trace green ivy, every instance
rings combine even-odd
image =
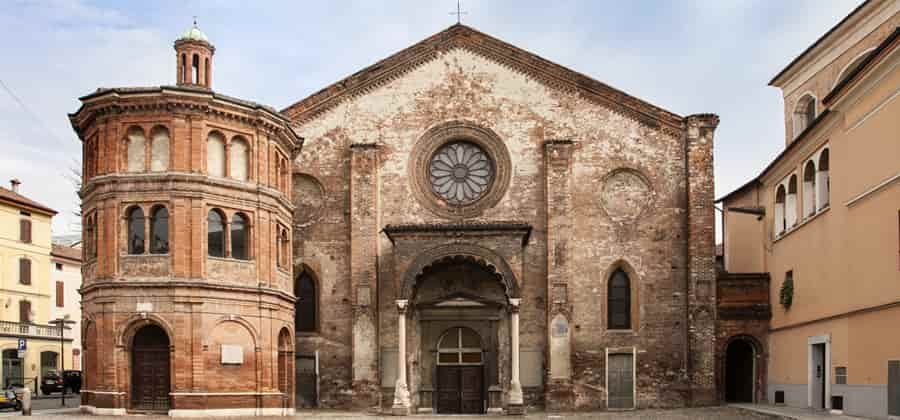
[[[780,291],[780,302],[787,310],[791,307],[793,299],[794,290],[793,279],[790,277],[783,281]]]

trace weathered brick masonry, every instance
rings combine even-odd
[[[627,353],[634,357],[636,407],[666,407],[715,402],[715,289],[712,148],[718,118],[712,115],[678,116],[465,26],[455,25],[283,110],[307,142],[294,165],[295,187],[320,195],[307,203],[316,213],[315,221],[294,227],[295,267],[311,267],[320,282],[321,327],[317,334],[298,338],[298,352],[320,352],[319,405],[327,407],[367,406],[374,403],[368,383],[379,382],[383,408],[404,403],[394,388],[397,378],[398,301],[408,301],[405,363],[412,410],[441,410],[439,376],[433,360],[438,344],[429,339],[455,323],[492,335],[482,338],[485,353],[484,402],[488,410],[506,407],[513,396],[509,334],[511,309],[520,311],[521,380],[526,404],[557,409],[601,409],[607,406],[606,354]],[[471,142],[486,153],[494,165],[492,183],[474,203],[454,204],[433,191],[428,164],[441,146],[456,141]],[[429,277],[456,270],[446,264],[455,257],[497,272],[498,281],[515,285],[494,301],[487,289],[469,289],[446,279],[436,301],[423,302],[422,294],[432,294]],[[632,281],[630,328],[608,329],[608,279],[621,269]],[[439,305],[470,305],[471,309],[445,325],[435,321]],[[482,324],[471,318],[479,305],[500,305],[501,311],[485,313]],[[409,271],[424,259],[434,258],[432,271]],[[509,233],[509,226],[524,226],[529,233],[523,237]]]
[[[470,28],[456,24],[279,112],[211,91],[213,47],[195,26],[176,42],[177,87],[103,89],[82,98],[83,107],[70,118],[84,145],[84,202],[86,255],[84,269],[85,381],[82,404],[94,413],[168,409],[170,414],[287,414],[297,405],[337,408],[379,408],[396,412],[522,412],[527,406],[566,410],[700,405],[716,402],[717,349],[728,347],[716,333],[718,290],[714,265],[713,135],[719,119],[710,113],[681,117]],[[752,328],[736,321],[724,329]]]

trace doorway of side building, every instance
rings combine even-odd
[[[2,385],[3,389],[6,389],[13,385],[24,386],[24,377],[23,360],[18,357],[18,351],[15,349],[8,349],[2,351],[2,369],[3,381]]]
[[[753,403],[755,370],[755,350],[753,346],[749,341],[742,339],[736,339],[729,343],[726,352],[726,364],[725,374],[726,390],[725,394],[727,402],[744,402]]]
[[[140,328],[133,338],[131,376],[131,386],[132,390],[131,409],[141,411],[167,411],[170,407],[170,341],[167,334],[161,327],[152,324]]]
[[[318,384],[317,381],[317,359],[316,355],[300,355],[296,357],[296,366],[295,379],[296,387],[295,391],[296,395],[296,404],[297,408],[313,408],[317,407]]]
[[[824,410],[828,407],[826,396],[827,390],[827,381],[828,373],[826,343],[815,343],[810,345],[810,370],[809,375],[810,379],[809,386],[809,395],[810,407],[815,409]]]
[[[437,364],[437,392],[438,398],[437,411],[441,414],[480,414],[484,412],[484,376],[481,338],[474,330],[463,327],[455,327],[446,331],[441,338],[438,345]]]

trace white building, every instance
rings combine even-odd
[[[51,310],[50,319],[67,318],[76,323],[70,325],[71,330],[68,336],[73,338],[70,354],[65,355],[65,362],[63,368],[67,370],[82,370],[81,329],[81,297],[78,291],[82,283],[82,274],[81,270],[82,252],[80,245],[76,247],[61,245],[55,243],[52,245],[50,275],[52,290]]]

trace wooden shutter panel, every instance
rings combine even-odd
[[[20,270],[19,274],[20,284],[31,285],[31,262],[28,258],[23,258],[19,260],[19,266]]]
[[[20,222],[20,241],[27,243],[31,243],[32,239],[31,238],[31,221],[22,219]]]
[[[60,281],[56,282],[56,306],[62,308],[60,307],[64,307],[64,301],[65,303],[64,294],[64,283]]]
[[[29,301],[20,301],[20,323],[31,323],[30,314],[31,310],[31,306]]]

